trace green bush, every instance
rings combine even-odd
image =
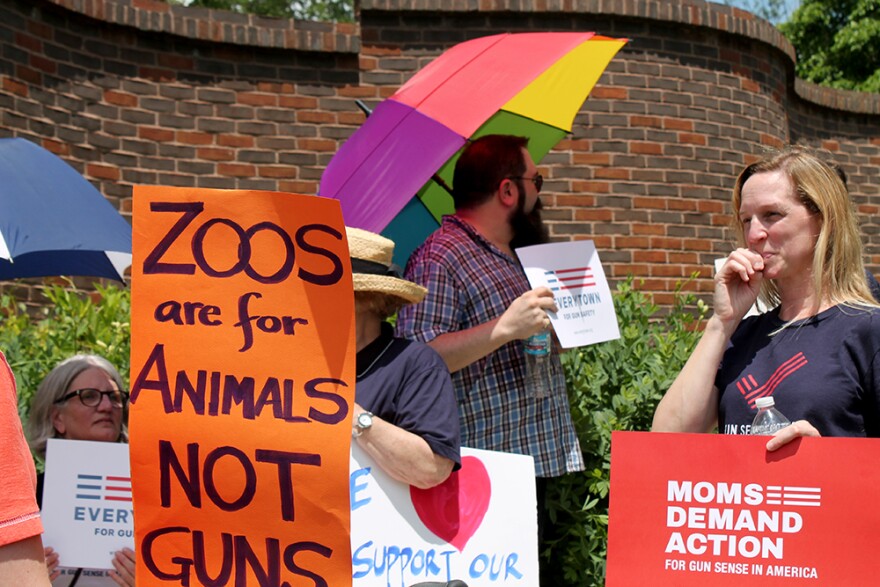
[[[88,293],[53,285],[43,291],[47,303],[30,313],[25,305],[8,294],[0,295],[0,307],[4,313],[4,322],[0,332],[0,349],[5,355],[15,375],[18,389],[20,414],[25,421],[32,395],[40,381],[59,361],[78,353],[93,353],[103,356],[115,366],[126,380],[128,376],[130,340],[130,293],[128,289],[111,286],[105,287],[97,286],[96,291]]]
[[[656,405],[675,378],[692,351],[699,337],[696,327],[708,308],[692,294],[685,294],[678,288],[673,306],[662,317],[658,316],[659,307],[650,302],[648,296],[634,289],[633,278],[619,284],[613,298],[620,329],[621,339],[572,350],[562,356],[570,399],[572,415],[586,463],[586,471],[553,479],[548,483],[547,497],[551,523],[541,554],[541,585],[600,586],[604,584],[607,535],[611,434],[613,430],[649,430]]]

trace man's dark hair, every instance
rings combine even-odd
[[[527,171],[522,149],[527,147],[528,138],[506,135],[486,135],[470,143],[465,149],[456,163],[453,179],[453,198],[456,209],[471,208],[485,202],[505,178],[521,177]]]

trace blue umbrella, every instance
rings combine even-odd
[[[0,280],[29,277],[82,275],[107,278],[122,281],[125,269],[131,264],[132,236],[131,226],[85,178],[57,156],[23,138],[0,139]]]

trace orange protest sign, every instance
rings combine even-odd
[[[868,585],[876,582],[872,537],[880,523],[880,511],[875,502],[880,475],[875,464],[880,454],[880,440],[859,438],[802,438],[770,454],[765,448],[768,437],[691,434],[613,432],[612,445],[608,554],[606,586],[656,585],[696,586],[757,585]]]
[[[254,191],[230,191],[137,186],[133,197],[132,333],[130,433],[138,585],[351,586],[349,495],[350,408],[354,397],[355,367],[353,292],[345,231],[338,202],[318,197]]]

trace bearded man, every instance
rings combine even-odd
[[[440,354],[452,374],[458,404],[462,446],[530,455],[535,459],[539,513],[539,534],[547,518],[543,507],[544,479],[584,469],[583,459],[571,418],[563,373],[557,354],[551,354],[552,373],[550,389],[541,394],[531,393],[526,383],[526,365],[521,341],[550,327],[547,311],[558,311],[551,291],[545,287],[531,289],[523,270],[512,249],[545,241],[548,233],[541,222],[539,193],[544,181],[527,149],[528,139],[506,135],[487,135],[470,143],[456,163],[452,190],[456,213],[443,219],[442,224],[410,258],[404,276],[429,290],[423,302],[402,308],[397,321],[398,335],[426,343]]]

